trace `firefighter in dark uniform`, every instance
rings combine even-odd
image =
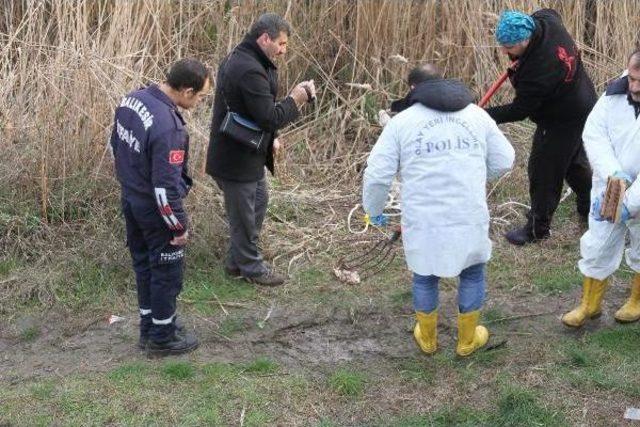
[[[509,70],[510,80],[515,90],[515,97],[512,103],[487,109],[491,117],[498,123],[513,122],[529,118],[537,125],[528,164],[529,188],[532,209],[527,213],[527,223],[522,227],[509,231],[506,235],[507,240],[513,244],[520,245],[548,238],[552,217],[558,205],[565,179],[576,195],[578,213],[585,222],[590,209],[591,171],[583,146],[581,135],[586,119],[597,99],[593,84],[585,70],[575,43],[563,25],[560,16],[552,9],[543,9],[530,16],[516,11],[507,11],[502,14],[496,30],[496,37],[504,53],[517,62]]]
[[[122,188],[122,211],[125,219],[127,240],[135,271],[140,315],[140,346],[155,354],[178,354],[194,350],[198,345],[197,339],[176,326],[176,299],[182,287],[185,247],[188,237],[188,220],[182,201],[190,189],[192,181],[188,174],[189,138],[184,121],[177,108],[192,109],[209,89],[210,74],[206,66],[196,60],[187,59],[176,62],[171,68],[165,82],[132,92],[124,97],[117,108],[111,140],[117,176]]]

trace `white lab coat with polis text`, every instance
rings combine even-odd
[[[398,173],[401,179],[402,235],[406,261],[410,270],[421,275],[435,275],[439,277],[454,277],[469,266],[490,260],[492,244],[488,235],[489,215],[486,199],[486,179],[496,177],[511,169],[514,159],[514,149],[488,114],[474,103],[456,112],[444,112],[416,103],[394,117],[385,127],[368,158],[363,187],[363,207],[372,217],[382,213],[392,179]]]

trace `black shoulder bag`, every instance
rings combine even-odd
[[[224,86],[224,82],[226,75],[226,68],[230,57],[228,57],[224,65],[224,75],[222,79],[222,84],[221,91],[227,111],[219,130],[220,133],[241,144],[255,151],[260,151],[268,142],[270,137],[270,133],[262,130],[256,123],[232,111],[228,104]]]

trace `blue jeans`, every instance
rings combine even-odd
[[[458,306],[460,314],[480,309],[483,303],[485,295],[485,276],[484,272],[485,266],[484,262],[468,267],[460,272],[459,276],[458,297]],[[432,275],[424,276],[414,273],[413,280],[413,301],[415,311],[430,313],[438,307],[438,287],[439,277]]]

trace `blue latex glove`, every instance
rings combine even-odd
[[[604,192],[603,192],[593,200],[591,208],[591,214],[596,221],[604,221],[604,218],[602,217],[600,213],[602,204],[604,199]],[[623,211],[624,213],[624,208]]]
[[[604,199],[604,192],[597,197],[595,199],[592,203],[591,211],[591,215],[593,216],[596,221],[604,221],[604,218],[600,214],[602,203]],[[632,218],[626,204],[623,203],[620,216],[620,222],[624,223]]]
[[[631,219],[631,216],[626,204],[623,203],[622,206],[620,217],[620,222],[624,222],[623,223]]]
[[[613,176],[617,178],[624,179],[627,187],[633,183],[632,178],[629,174],[623,171],[616,171]],[[632,218],[626,204],[623,203],[621,211],[620,222],[625,222]]]
[[[613,175],[613,177],[624,179],[626,181],[626,185],[628,186],[632,184],[632,178],[630,175],[623,171],[616,171]]]
[[[389,223],[386,215],[382,214],[374,217],[370,217],[367,213],[365,216],[365,223],[370,224],[377,226],[385,226]]]

